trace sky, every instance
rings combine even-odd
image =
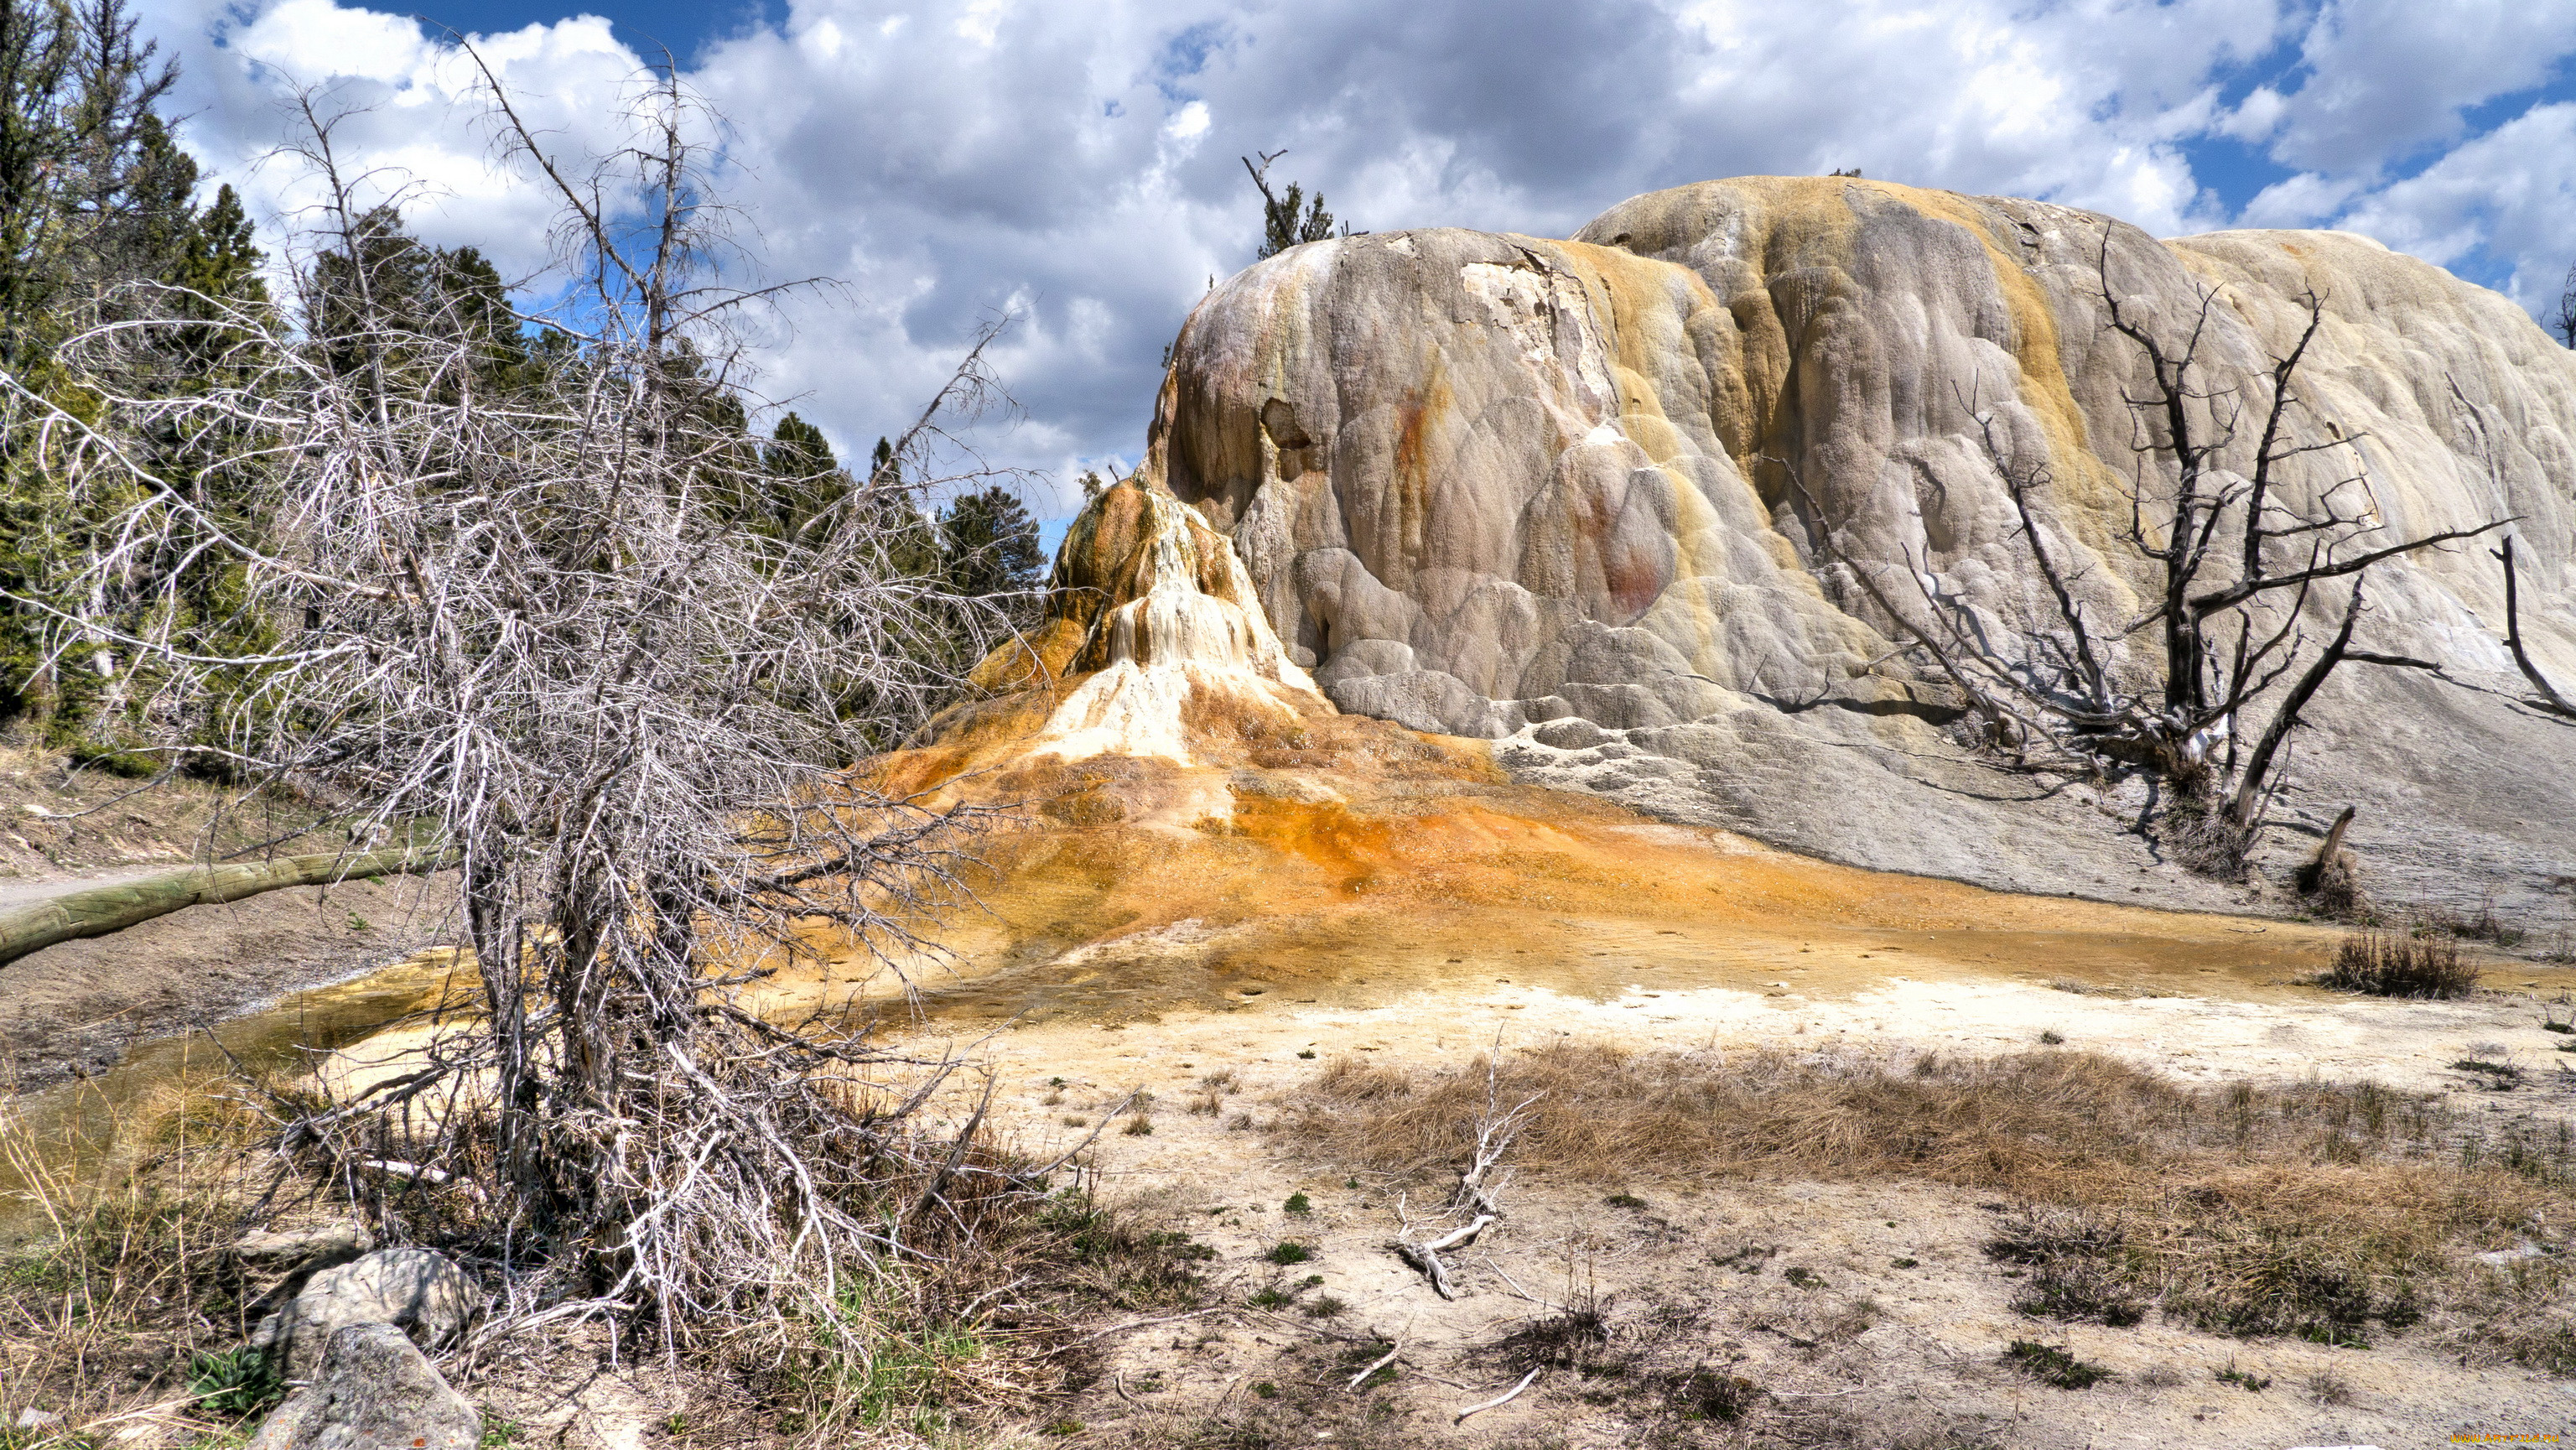
[[[723,187],[764,277],[839,280],[790,304],[760,335],[761,395],[820,424],[846,459],[911,419],[986,319],[1012,319],[990,358],[1019,407],[975,434],[992,462],[1025,468],[1038,513],[1061,521],[1083,468],[1131,466],[1141,449],[1165,347],[1208,286],[1248,264],[1260,232],[1258,197],[1237,158],[1285,148],[1274,177],[1302,181],[1355,230],[1448,224],[1561,237],[1629,195],[1702,179],[1860,168],[1871,178],[2100,209],[2167,236],[2243,225],[2360,231],[2549,312],[2576,257],[2576,0],[1945,0],[1302,0],[967,0],[943,6],[876,1],[438,0],[416,14],[324,0],[138,0],[145,27],[182,66],[181,135],[215,180],[240,187],[271,242],[309,214],[313,182],[289,154],[298,94],[335,116],[341,164],[400,201],[413,228],[433,243],[478,245],[513,279],[540,274],[551,208],[535,178],[499,160],[459,37],[469,37],[526,115],[566,157],[614,148],[638,68],[667,56],[722,121]]]

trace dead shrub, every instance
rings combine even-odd
[[[2159,836],[2176,861],[2195,873],[2225,881],[2242,881],[2246,876],[2254,833],[2236,822],[2220,803],[2187,796],[2177,802],[2159,827]]]
[[[2528,935],[2525,931],[2502,920],[2496,915],[2492,894],[2482,898],[2474,915],[2444,906],[2425,907],[2416,913],[2416,925],[2419,930],[2443,933],[2456,939],[2485,941],[2507,949],[2520,945]]]
[[[2456,937],[2367,931],[2344,937],[2328,970],[2313,980],[2317,986],[2381,996],[2448,1000],[2468,995],[2477,985],[2477,969],[2461,959]]]
[[[2065,1321],[2094,1320],[2116,1328],[2139,1324],[2145,1315],[2124,1228],[2115,1220],[2084,1207],[2069,1209],[2028,1208],[1984,1246],[1988,1257],[2026,1266],[2031,1274],[2011,1305],[2024,1316]]]
[[[2367,921],[2371,916],[2370,904],[2360,884],[2356,863],[2349,853],[2337,852],[2330,861],[2306,863],[2294,874],[2294,883],[2310,909],[2320,916],[2343,921]]]
[[[1576,1293],[1562,1310],[1526,1321],[1500,1341],[1502,1362],[1515,1372],[1542,1367],[1572,1369],[1589,1376],[1619,1373],[1632,1356],[1616,1356],[1607,1351],[1613,1334],[1609,1325],[1610,1297],[1588,1292]]]

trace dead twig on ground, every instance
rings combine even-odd
[[[1463,1424],[1467,1418],[1510,1402],[1529,1388],[1542,1372],[1540,1368],[1533,1368],[1511,1389],[1492,1399],[1468,1406],[1456,1412],[1452,1425]]]

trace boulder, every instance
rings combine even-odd
[[[352,1325],[388,1324],[408,1333],[428,1350],[440,1349],[460,1336],[478,1304],[473,1280],[447,1256],[421,1248],[389,1248],[314,1274],[290,1303],[260,1323],[249,1343],[268,1354],[290,1380],[312,1379],[335,1332]]]
[[[2052,892],[2157,884],[2176,905],[2225,906],[2237,894],[2179,874],[2133,826],[2142,803],[2011,780],[1962,743],[1938,677],[1903,660],[1896,626],[1853,580],[1849,559],[1955,599],[1992,638],[2014,639],[2056,617],[1995,451],[2038,486],[2037,526],[2089,619],[2129,621],[2157,587],[2156,565],[2128,542],[2142,355],[2110,327],[2104,277],[2126,317],[2174,340],[2202,328],[2204,377],[2254,414],[2218,463],[2233,476],[2250,468],[2272,361],[2298,344],[2313,291],[2324,317],[2300,368],[2278,498],[2312,511],[2327,492],[2383,527],[2373,544],[2517,517],[2523,636],[2545,672],[2576,683],[2576,360],[2508,299],[2349,233],[2245,231],[2163,241],[2115,219],[2058,206],[1842,178],[1754,178],[1686,186],[1625,201],[1563,241],[1443,228],[1353,236],[1288,248],[1211,291],[1177,339],[1140,474],[1227,536],[1281,650],[1340,706],[1422,729],[1516,741],[1497,756],[1528,779],[1599,790],[1663,817],[1729,827],[1851,863]],[[2481,899],[2534,925],[2576,902],[2555,884],[2576,856],[2576,734],[2513,703],[2527,692],[2503,646],[2504,577],[2482,541],[2373,565],[2366,649],[2439,660],[2462,687],[2408,669],[2348,668],[2314,702],[2275,821],[2320,830],[2348,803],[2373,886],[2400,900]],[[1604,773],[1532,728],[1571,715],[1674,764]],[[2133,687],[2158,679],[2162,655],[2112,624],[2103,633]],[[2331,632],[2344,596],[2329,588],[2306,603],[2309,644]]]
[[[265,1270],[289,1272],[330,1267],[356,1259],[374,1247],[372,1237],[361,1225],[345,1219],[311,1226],[247,1232],[233,1244],[234,1250],[248,1266]]]
[[[270,1415],[250,1443],[250,1450],[477,1450],[483,1421],[476,1408],[451,1386],[402,1331],[389,1322],[351,1324],[330,1332],[310,1384],[294,1393]]]

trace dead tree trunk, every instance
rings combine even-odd
[[[2540,694],[2533,704],[2554,714],[2576,719],[2576,706],[2571,706],[2537,667],[2528,655],[2519,630],[2518,615],[2518,581],[2513,539],[2507,538],[2493,555],[2502,563],[2505,580],[2507,615],[2506,643],[2520,671]]]
[[[2296,885],[2303,894],[2314,894],[2335,872],[2343,841],[2357,814],[2356,806],[2347,805],[2334,821],[2314,858],[2296,874]]]
[[[137,880],[70,892],[37,902],[0,910],[0,966],[61,942],[103,936],[190,906],[226,903],[282,888],[330,884],[351,878],[431,872],[456,864],[452,855],[435,847],[405,847],[357,855],[334,853],[297,856],[264,863],[192,865]]]

